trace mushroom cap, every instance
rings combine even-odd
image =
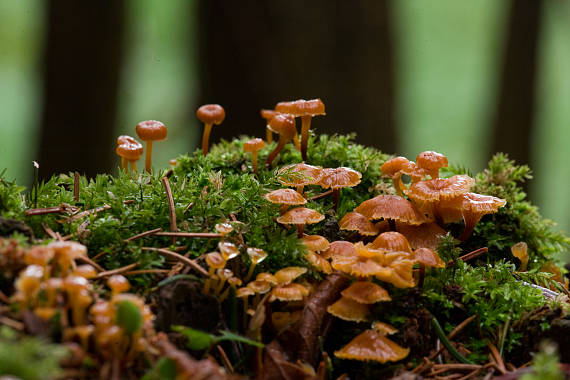
[[[290,164],[279,169],[277,176],[278,181],[285,186],[304,186],[318,183],[323,175],[323,168],[318,166],[309,165],[304,163],[300,163],[298,164]]]
[[[438,172],[440,168],[448,166],[448,160],[446,156],[437,152],[431,151],[425,151],[418,154],[416,158],[416,163],[419,168],[426,169],[432,171]]]
[[[196,115],[200,121],[206,124],[214,124],[218,125],[222,123],[225,118],[225,111],[223,107],[217,104],[206,104],[198,108]]]
[[[372,325],[372,329],[374,330],[381,335],[391,335],[397,333],[398,331],[397,329],[389,324],[379,321],[375,321]]]
[[[238,247],[234,244],[230,242],[224,241],[220,241],[218,244],[218,248],[223,257],[225,261],[232,259],[236,257],[240,254]]]
[[[81,243],[70,241],[56,241],[48,244],[46,247],[50,248],[54,250],[55,256],[65,256],[70,259],[74,259],[83,256],[87,256],[87,250],[86,246],[82,245]]]
[[[308,252],[305,256],[306,260],[318,271],[327,274],[331,274],[332,272],[332,268],[328,260],[325,259],[319,255],[312,251],[308,251]]]
[[[411,202],[402,197],[394,195],[379,195],[360,204],[354,211],[359,213],[371,220],[377,220],[382,218],[386,219],[390,219],[414,225],[422,224],[428,221],[425,215],[418,210]]]
[[[348,321],[358,322],[362,322],[366,321],[370,311],[367,304],[360,303],[348,298],[343,296],[333,304],[327,307],[327,312],[341,319]]]
[[[216,270],[216,274],[218,278],[226,281],[230,279],[233,275],[233,273],[232,271],[228,269],[223,269],[221,268]]]
[[[267,254],[263,249],[251,247],[247,247],[247,253],[249,257],[253,264],[257,265],[258,264],[267,258]]]
[[[404,190],[404,193],[413,200],[419,203],[428,202],[432,202],[454,198],[469,191],[474,182],[472,178],[466,175],[456,175],[449,178],[438,178],[417,182],[411,185],[409,189]]]
[[[301,301],[305,297],[309,295],[309,290],[304,286],[300,284],[290,283],[291,284],[282,285],[277,287],[272,290],[271,295],[269,301],[271,302],[275,300],[286,301]]]
[[[294,101],[280,102],[276,105],[275,110],[278,112],[291,114],[296,117],[303,116],[307,116],[326,115],[324,104],[319,97],[318,99],[306,100],[302,99]]]
[[[382,258],[375,258],[356,255],[357,256],[337,256],[333,257],[332,266],[335,269],[359,277],[366,277],[378,275],[389,276],[391,272],[390,268],[385,267],[378,261]]]
[[[265,145],[265,141],[259,138],[255,138],[253,139],[248,141],[244,143],[243,148],[244,152],[256,152],[264,148],[266,144]]]
[[[211,252],[207,254],[206,255],[206,261],[209,266],[213,268],[217,269],[225,267],[226,261],[222,255],[218,252]]]
[[[278,134],[287,140],[292,139],[297,132],[295,125],[295,120],[293,116],[289,114],[276,114],[268,123],[269,128],[274,132]]]
[[[319,222],[323,220],[324,216],[315,210],[307,208],[301,207],[297,207],[299,208],[294,208],[288,211],[276,219],[278,223],[285,224],[303,225],[308,224],[314,224]]]
[[[324,251],[329,249],[330,245],[329,241],[324,237],[319,235],[304,235],[301,239],[306,248],[311,251],[320,252]]]
[[[415,261],[426,266],[434,267],[439,268],[445,268],[445,263],[439,256],[436,252],[428,248],[419,248],[414,251],[414,257]]]
[[[117,146],[116,151],[117,155],[124,158],[128,160],[138,160],[143,153],[143,146],[135,139],[129,136],[125,135],[120,135],[117,141],[119,145]]]
[[[387,177],[393,178],[397,174],[401,172],[409,175],[413,173],[416,167],[416,164],[404,157],[399,156],[391,159],[385,162],[381,167],[382,174]]]
[[[224,222],[223,222],[215,225],[215,228],[217,232],[223,234],[221,235],[225,235],[232,232],[233,231],[233,227],[230,223]]]
[[[463,194],[463,211],[468,210],[469,212],[482,215],[497,212],[499,208],[505,206],[506,200],[492,196],[483,195],[475,193],[468,192],[468,193]]]
[[[389,232],[385,232],[379,235],[369,246],[374,249],[383,249],[389,251],[399,251],[408,252],[411,256],[412,252],[412,248],[410,244],[404,235],[398,232],[390,231]]]
[[[306,204],[307,200],[300,194],[296,191],[291,189],[278,189],[265,194],[264,193],[264,198],[268,200],[269,202],[279,204],[293,205],[297,205]]]
[[[296,267],[288,267],[281,269],[274,274],[275,278],[280,285],[284,285],[293,282],[297,278],[307,272],[307,268],[303,267]]]
[[[383,364],[389,361],[397,361],[406,357],[409,353],[409,349],[403,348],[389,339],[373,330],[368,329],[356,337],[339,351],[335,351],[335,356],[342,359],[348,359],[364,361],[376,361]]]
[[[521,262],[521,268],[522,270],[526,269],[526,266],[529,260],[528,249],[527,243],[523,242],[519,242],[511,246],[511,251],[512,255],[519,259]]]
[[[387,261],[388,271],[383,271],[375,275],[376,278],[382,281],[390,283],[399,288],[413,287],[415,284],[413,278],[413,266],[415,262],[411,259],[407,259],[407,252],[393,252],[385,254],[385,260]]]
[[[27,265],[31,265],[33,264],[42,266],[46,266],[48,262],[52,259],[54,255],[54,250],[45,246],[34,246],[25,252],[24,260]]]
[[[274,110],[265,109],[261,109],[260,112],[261,117],[266,120],[267,124],[269,123],[269,122],[278,112]]]
[[[340,167],[336,168],[327,168],[323,169],[323,174],[318,184],[323,188],[329,188],[336,189],[348,187],[352,187],[358,185],[361,181],[362,174],[357,171],[350,168],[344,167]]]
[[[418,226],[414,226],[398,222],[396,224],[396,229],[405,236],[413,249],[425,247],[433,250],[437,249],[441,236],[445,236],[447,232],[436,224],[432,222],[423,224]]]
[[[267,272],[261,272],[263,273],[259,273],[256,277],[256,280],[264,281],[268,282],[272,285],[278,285],[279,283],[275,276]]]
[[[239,298],[246,298],[250,296],[255,294],[255,292],[250,288],[246,286],[236,290],[236,297]]]
[[[257,280],[250,282],[247,284],[247,288],[251,289],[254,293],[259,294],[264,294],[270,291],[272,286],[269,282],[261,280]]]
[[[382,301],[390,301],[391,298],[386,290],[382,287],[372,282],[368,281],[358,281],[351,284],[348,288],[344,289],[341,293],[342,296],[353,300],[359,303],[368,304],[373,304]]]
[[[380,230],[380,226],[374,224],[368,220],[368,218],[363,215],[356,212],[348,212],[339,222],[339,226],[341,230],[356,231],[361,235],[366,236],[374,236],[378,234]]]
[[[330,247],[326,250],[321,253],[321,256],[326,259],[333,258],[333,259],[337,256],[357,256],[356,250],[351,242],[345,241],[335,241],[330,243]]]
[[[112,275],[107,281],[107,285],[115,292],[119,293],[128,291],[131,287],[129,282],[126,277],[125,277],[121,275]]]
[[[97,275],[97,271],[93,266],[88,264],[83,264],[85,265],[80,265],[71,273],[73,274],[71,275],[85,277],[83,278],[90,279],[95,278]]]
[[[148,120],[140,122],[136,126],[136,132],[140,139],[144,141],[160,141],[166,139],[167,135],[167,128],[162,122],[154,120]]]
[[[242,281],[240,278],[236,277],[232,277],[227,280],[229,285],[234,288],[242,285]]]

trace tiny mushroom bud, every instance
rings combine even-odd
[[[209,104],[201,106],[197,111],[196,114],[199,120],[204,123],[204,128],[202,140],[202,145],[203,155],[206,156],[208,152],[209,148],[209,138],[213,124],[218,125],[222,123],[225,118],[225,110],[220,105],[216,104]]]
[[[136,172],[136,161],[138,161],[142,155],[143,151],[143,146],[135,139],[129,136],[125,135],[120,135],[117,140],[118,145],[116,149],[116,153],[121,157],[121,161],[122,169],[126,169],[127,173],[129,171],[128,164],[130,164],[134,172]]]
[[[252,164],[254,173],[257,174],[258,164],[257,166],[258,160],[257,161],[258,151],[264,148],[265,147],[265,143],[262,139],[258,138],[255,138],[244,143],[243,150],[252,154]]]
[[[293,138],[296,132],[295,125],[295,120],[293,116],[286,114],[279,114],[272,118],[269,124],[272,128],[275,131],[279,134],[279,138],[278,143],[276,147],[269,155],[266,160],[266,165],[269,166],[271,165],[273,161],[279,153],[284,148],[285,144]]]
[[[521,264],[520,271],[526,271],[528,262],[529,261],[528,248],[527,244],[524,242],[518,242],[511,247],[511,253],[521,261]]]
[[[167,128],[162,122],[154,120],[149,120],[140,122],[136,126],[136,132],[140,139],[146,142],[145,170],[149,173],[151,172],[152,146],[154,141],[161,141],[166,139],[167,135]]]

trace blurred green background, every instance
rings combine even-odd
[[[412,159],[421,151],[430,149],[445,153],[453,163],[471,168],[474,173],[480,171],[491,156],[491,120],[496,107],[510,1],[478,0],[467,3],[451,0],[431,1],[391,1],[390,5],[395,71],[395,117],[397,121],[397,147],[394,152]],[[120,68],[115,134],[134,134],[134,126],[138,121],[157,118],[169,126],[169,138],[155,150],[154,166],[167,168],[169,159],[196,148],[201,127],[194,115],[194,106],[200,99],[198,56],[198,0],[127,0],[125,4],[125,17],[122,64]],[[531,198],[541,209],[543,215],[558,222],[561,230],[570,231],[570,171],[568,147],[570,141],[570,6],[568,1],[543,1],[538,51],[535,105],[530,161],[535,177],[529,188]],[[2,116],[0,127],[0,168],[7,168],[7,178],[16,178],[19,183],[29,184],[32,171],[31,161],[37,158],[42,109],[42,68],[45,45],[46,2],[39,0],[0,0],[0,109]],[[318,126],[327,126],[324,118]],[[264,128],[260,120],[260,136]]]

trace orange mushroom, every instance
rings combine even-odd
[[[121,163],[122,169],[126,169],[127,173],[129,170],[128,165],[130,162],[133,172],[137,171],[136,165],[136,161],[139,160],[143,153],[143,146],[137,140],[132,137],[125,135],[120,135],[117,140],[118,145],[116,149],[116,153],[121,157]]]
[[[236,257],[240,254],[238,247],[234,244],[230,242],[224,241],[222,241],[218,243],[218,248],[224,260],[227,261],[232,259]]]
[[[270,283],[272,286],[279,285],[279,283],[275,276],[267,272],[261,272],[263,273],[259,273],[256,277],[256,280],[264,281]]]
[[[431,222],[416,226],[409,225],[405,223],[397,222],[396,227],[397,231],[404,235],[413,249],[417,249],[423,247],[436,250],[441,237],[446,235],[448,233],[435,223]]]
[[[225,236],[233,231],[233,227],[230,223],[224,222],[214,225],[217,232]]]
[[[208,277],[205,282],[203,290],[203,293],[208,294],[211,284],[212,278],[216,269],[223,269],[226,264],[226,259],[218,252],[211,252],[206,255],[206,261],[209,267]]]
[[[358,232],[361,236],[373,236],[378,235],[380,230],[380,226],[374,224],[369,221],[367,217],[363,215],[356,212],[348,212],[339,222],[339,227],[341,230],[354,231]]]
[[[127,278],[121,275],[112,275],[107,281],[107,285],[111,288],[112,292],[112,295],[115,296],[123,292],[125,292],[129,290],[131,286]]]
[[[394,187],[398,195],[403,196],[402,190],[405,188],[401,178],[403,174],[412,175],[416,169],[416,163],[409,161],[407,158],[399,156],[401,157],[396,157],[387,161],[381,166],[381,170],[384,176],[392,179]]]
[[[211,131],[213,124],[218,125],[222,123],[225,118],[225,110],[220,105],[216,104],[207,104],[199,107],[196,113],[198,119],[204,123],[204,129],[202,139],[202,145],[203,155],[206,156],[208,152],[209,148],[209,139]]]
[[[166,139],[167,135],[167,128],[162,122],[154,120],[149,120],[140,122],[136,126],[136,132],[140,139],[146,142],[145,169],[148,173],[152,173],[151,172],[152,146],[154,141],[161,141]]]
[[[332,272],[332,268],[329,262],[325,259],[316,253],[312,251],[308,251],[306,255],[305,256],[306,260],[318,271],[327,274],[331,274]]]
[[[278,189],[264,195],[265,199],[272,203],[281,205],[281,214],[285,213],[288,207],[292,205],[299,205],[306,204],[307,200],[301,195],[298,192],[291,189]]]
[[[385,232],[379,235],[369,246],[374,249],[381,249],[389,251],[401,251],[409,253],[410,257],[412,254],[412,248],[409,243],[405,236],[399,232],[389,231],[390,232]]]
[[[270,120],[278,113],[275,110],[261,109],[260,112],[262,118],[266,120],[266,140],[268,144],[272,143],[273,141],[273,132],[270,127],[269,124]]]
[[[380,286],[372,282],[368,281],[357,281],[352,284],[347,288],[342,291],[341,294],[343,297],[348,298],[359,303],[366,304],[372,304],[383,301],[390,301],[391,298],[386,290]]]
[[[335,241],[330,244],[328,249],[322,252],[321,256],[326,259],[333,259],[337,256],[356,256],[357,254],[353,244],[347,241]]]
[[[419,248],[414,251],[414,260],[421,265],[438,268],[445,268],[445,263],[439,256],[436,252],[428,248]]]
[[[258,151],[264,148],[265,147],[265,143],[262,139],[258,138],[255,138],[244,143],[243,150],[252,154],[252,163],[253,169],[255,174],[257,174],[258,167],[257,163],[258,163],[257,157],[258,153]]]
[[[278,114],[272,118],[269,124],[273,130],[279,134],[279,138],[278,143],[276,147],[268,156],[266,160],[266,165],[269,166],[271,165],[273,161],[279,153],[284,148],[285,144],[293,138],[296,132],[295,124],[295,120],[293,116],[286,114]]]
[[[331,305],[327,307],[327,312],[333,315],[338,318],[348,321],[359,322],[365,322],[370,312],[369,306],[366,304],[358,302],[343,296],[337,301]]]
[[[389,324],[383,322],[377,321],[375,321],[372,325],[372,329],[374,330],[381,335],[391,335],[397,333],[398,331],[397,329]]]
[[[288,267],[278,270],[274,275],[279,285],[284,285],[288,284],[292,282],[297,278],[307,272],[307,268],[303,267],[298,267],[292,266],[294,267]]]
[[[325,107],[321,99],[305,100],[301,99],[293,102],[281,102],[276,105],[275,109],[277,112],[293,114],[296,117],[301,117],[302,122],[301,137],[301,152],[303,160],[307,162],[307,148],[311,121],[312,117],[319,115],[325,115]]]
[[[416,158],[416,164],[419,169],[424,169],[425,173],[429,175],[433,179],[439,177],[439,170],[444,167],[448,167],[448,161],[447,157],[442,154],[432,151],[424,151],[419,154]]]
[[[348,359],[364,361],[376,361],[383,364],[389,361],[398,361],[404,359],[409,353],[409,349],[403,348],[389,339],[373,330],[368,329],[356,337],[339,351],[335,351],[335,356],[342,359]]]
[[[251,247],[247,248],[247,253],[251,261],[251,263],[247,274],[244,280],[244,281],[248,282],[251,277],[257,264],[258,264],[267,258],[267,254],[264,250],[259,248],[258,248]]]
[[[319,166],[310,165],[303,163],[291,164],[279,169],[277,176],[278,181],[285,186],[296,187],[298,192],[302,195],[304,186],[315,184],[319,182],[323,174],[323,169]]]
[[[301,239],[306,248],[311,251],[320,252],[327,250],[331,246],[328,240],[322,236],[318,235],[304,235]]]
[[[462,241],[466,240],[470,235],[483,215],[496,213],[500,207],[505,206],[506,200],[492,196],[488,196],[474,193],[466,193],[460,198],[463,198],[461,204],[461,211],[465,225],[465,229],[458,239]]]
[[[277,222],[281,224],[289,224],[296,225],[298,229],[298,236],[300,239],[303,235],[304,224],[314,224],[319,222],[324,219],[324,215],[323,215],[316,211],[311,209],[302,207],[298,207],[288,211],[284,214],[277,218]]]
[[[270,296],[269,301],[272,302],[276,300],[285,301],[301,301],[305,297],[309,295],[309,290],[304,285],[293,283],[282,285],[277,287],[273,289]]]
[[[360,172],[346,167],[340,167],[336,168],[327,168],[323,169],[323,174],[318,184],[324,188],[331,188],[333,192],[333,198],[335,211],[338,207],[339,192],[341,188],[353,187],[359,184],[362,176]]]
[[[528,248],[527,244],[524,242],[519,242],[511,246],[511,253],[522,262],[521,263],[520,271],[526,271],[528,262],[529,261]]]
[[[354,211],[363,215],[370,220],[374,220],[385,219],[389,221],[391,229],[395,230],[396,225],[395,222],[398,221],[413,225],[419,225],[428,221],[425,215],[421,212],[409,201],[399,196],[393,195],[381,195],[365,201],[355,208]]]

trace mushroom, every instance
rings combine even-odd
[[[140,122],[136,126],[136,132],[140,139],[146,142],[145,169],[150,175],[151,172],[152,146],[154,141],[161,141],[166,139],[167,135],[167,128],[162,122],[154,120],[149,120]]]
[[[256,280],[263,281],[265,281],[269,283],[273,286],[278,285],[279,283],[275,276],[267,272],[261,272],[263,273],[259,273],[256,277]]]
[[[448,161],[447,157],[442,154],[432,151],[424,151],[416,156],[416,164],[419,169],[423,169],[428,176],[429,174],[432,179],[439,177],[439,170],[444,167],[448,167]]]
[[[218,125],[222,123],[225,118],[225,113],[224,108],[217,104],[207,104],[199,107],[196,113],[198,119],[204,123],[204,129],[202,139],[202,147],[203,155],[206,156],[208,152],[209,148],[209,139],[213,123],[214,124]]]
[[[74,260],[79,257],[87,257],[87,248],[80,243],[68,241],[55,241],[47,245],[48,248],[53,249],[54,254],[53,258],[53,262],[57,264],[61,273],[61,277],[67,276],[75,265]],[[52,263],[52,274],[55,266]]]
[[[369,306],[366,304],[358,302],[343,296],[333,304],[327,307],[327,312],[333,315],[338,318],[348,321],[359,322],[365,322],[370,312]]]
[[[216,231],[224,236],[232,232],[233,231],[233,227],[230,223],[224,222],[223,222],[215,225],[215,227]]]
[[[289,206],[294,205],[299,205],[306,204],[307,200],[301,195],[298,192],[291,189],[278,189],[264,195],[265,199],[272,203],[281,205],[281,214],[284,214]]]
[[[237,289],[236,293],[236,297],[242,299],[243,301],[243,311],[244,315],[243,317],[244,325],[246,324],[248,307],[248,300],[249,296],[255,295],[255,291],[250,288],[246,286],[241,288]]]
[[[520,271],[526,271],[528,262],[529,261],[528,248],[527,244],[524,242],[519,242],[511,246],[511,253],[522,262],[521,263]]]
[[[318,235],[304,235],[301,239],[303,243],[308,250],[316,252],[320,252],[328,250],[330,246],[330,244],[328,240],[322,236]]]
[[[362,243],[353,244],[353,249],[347,254],[333,256],[332,263],[332,267],[337,270],[359,277],[368,277],[382,274],[385,276],[389,276],[391,272],[390,268],[384,267],[382,264],[382,251],[367,248],[362,245]]]
[[[270,296],[269,301],[272,302],[276,300],[285,301],[300,301],[309,294],[309,290],[304,285],[293,283],[282,285],[277,287],[273,289]]]
[[[405,358],[409,353],[409,349],[403,348],[389,339],[373,330],[368,329],[356,337],[339,351],[335,351],[335,356],[342,359],[348,359],[364,361],[375,361],[383,364],[389,361],[397,361]]]
[[[327,168],[323,169],[323,174],[318,184],[324,188],[331,188],[333,192],[334,209],[337,210],[338,206],[339,192],[341,188],[353,187],[359,184],[362,176],[360,172],[346,167],[341,167],[337,168]]]
[[[381,170],[384,176],[392,179],[394,187],[398,195],[403,196],[404,185],[401,179],[402,174],[411,175],[413,174],[416,168],[416,163],[409,161],[407,158],[399,156],[401,157],[396,157],[387,161],[381,166]]]
[[[229,285],[224,292],[220,295],[219,300],[221,304],[227,297],[229,295],[230,289],[234,289],[234,291],[235,291],[237,287],[242,285],[242,280],[237,277],[230,277],[227,281]]]
[[[281,269],[274,274],[275,278],[279,285],[284,285],[288,284],[292,282],[297,278],[307,272],[307,268],[302,267],[298,267],[292,266],[294,267],[288,267]]]
[[[319,222],[324,219],[324,215],[323,215],[316,211],[311,209],[302,207],[298,207],[288,211],[284,214],[277,218],[277,222],[281,224],[292,224],[297,226],[298,230],[298,236],[300,239],[303,235],[304,224],[314,224]]]
[[[302,122],[301,137],[301,152],[303,160],[307,162],[307,149],[310,126],[312,117],[319,115],[325,115],[325,107],[323,102],[319,99],[305,100],[301,99],[293,102],[281,102],[276,105],[275,109],[277,112],[293,114],[296,117],[301,117]]]
[[[332,268],[329,262],[325,259],[316,253],[312,251],[309,250],[305,256],[305,259],[318,271],[327,274],[331,274],[332,272]]]
[[[410,257],[412,254],[412,248],[404,235],[398,232],[388,231],[390,232],[385,232],[379,235],[369,246],[374,249],[382,249],[388,251],[401,251],[409,253]]]
[[[72,312],[72,318],[74,325],[83,325],[85,318],[85,312],[88,306],[92,303],[93,299],[89,293],[90,285],[86,278],[78,276],[69,276],[64,279],[63,286],[67,293]]]
[[[396,227],[397,231],[404,235],[413,249],[417,249],[423,247],[436,250],[441,237],[446,235],[448,233],[435,223],[431,222],[417,226],[409,225],[405,223],[397,222]]]
[[[17,291],[15,299],[21,301],[24,309],[30,307],[34,297],[39,293],[42,280],[44,276],[44,268],[38,265],[28,265],[19,275],[15,283],[15,287]]]
[[[218,252],[211,252],[206,255],[206,261],[209,267],[209,271],[208,276],[204,284],[203,293],[208,294],[211,284],[212,278],[216,269],[223,269],[226,264],[226,259]]]
[[[248,248],[247,249],[247,253],[251,261],[251,263],[249,267],[248,272],[244,280],[245,282],[249,281],[249,280],[253,274],[255,268],[257,264],[258,264],[267,258],[267,254],[264,250],[259,248],[250,247]]]
[[[131,286],[130,285],[129,281],[124,276],[120,275],[112,275],[107,281],[107,285],[111,288],[113,297],[123,292],[125,292],[129,290]]]
[[[375,321],[372,325],[372,329],[376,331],[378,334],[383,335],[391,335],[397,333],[398,331],[397,329],[389,324],[379,321]]]
[[[278,114],[270,120],[269,124],[272,129],[279,134],[279,138],[278,143],[276,147],[268,156],[266,160],[266,165],[269,166],[271,165],[273,161],[279,153],[284,148],[285,144],[293,138],[296,132],[295,124],[295,120],[293,116],[286,114]]]
[[[356,256],[357,254],[353,244],[347,241],[333,241],[330,245],[328,249],[322,252],[321,256],[326,259],[332,258],[333,260],[337,256]]]
[[[445,263],[439,256],[436,252],[428,248],[420,248],[414,251],[414,260],[421,265],[433,267],[438,268],[445,268]]]
[[[358,232],[361,236],[374,236],[378,234],[380,230],[380,225],[376,225],[369,221],[367,217],[363,215],[356,212],[348,212],[339,222],[339,226],[340,230],[354,231]]]
[[[354,211],[363,215],[370,220],[375,220],[384,219],[388,221],[392,230],[396,230],[396,221],[398,221],[413,225],[421,225],[429,220],[409,201],[399,196],[393,195],[380,195],[378,196],[363,202],[359,206],[354,209]]]
[[[219,282],[215,290],[214,289],[214,294],[218,294],[222,291],[225,284],[229,279],[233,277],[233,273],[231,270],[227,269],[217,269],[216,271],[216,275],[219,280]]]
[[[303,163],[297,164],[290,164],[279,169],[277,176],[278,181],[285,186],[296,187],[299,194],[304,195],[303,190],[304,186],[316,184],[319,182],[323,174],[323,167],[310,165]]]
[[[252,164],[254,173],[257,174],[258,165],[257,164],[258,160],[257,159],[258,151],[264,148],[265,147],[265,143],[262,139],[258,138],[255,138],[244,143],[243,150],[252,154]]]
[[[88,264],[84,264],[77,267],[72,273],[73,274],[71,275],[85,277],[83,278],[90,279],[95,278],[97,275],[97,271],[93,266]]]
[[[341,292],[342,296],[362,304],[372,304],[383,301],[390,301],[391,298],[386,290],[380,286],[372,282],[368,281],[357,281],[352,284]]]
[[[240,254],[238,247],[234,244],[230,242],[224,241],[222,241],[218,243],[218,248],[225,262],[232,259],[236,257]]]
[[[262,118],[266,120],[266,140],[268,144],[272,143],[273,141],[273,131],[272,131],[270,126],[269,125],[270,120],[278,113],[275,110],[261,109],[260,112]]]
[[[127,173],[129,171],[128,166],[130,162],[133,172],[137,172],[136,163],[139,160],[143,153],[143,146],[137,140],[132,137],[126,135],[122,135],[118,137],[117,142],[118,145],[116,149],[116,153],[121,157],[121,163],[122,169],[126,169]]]

